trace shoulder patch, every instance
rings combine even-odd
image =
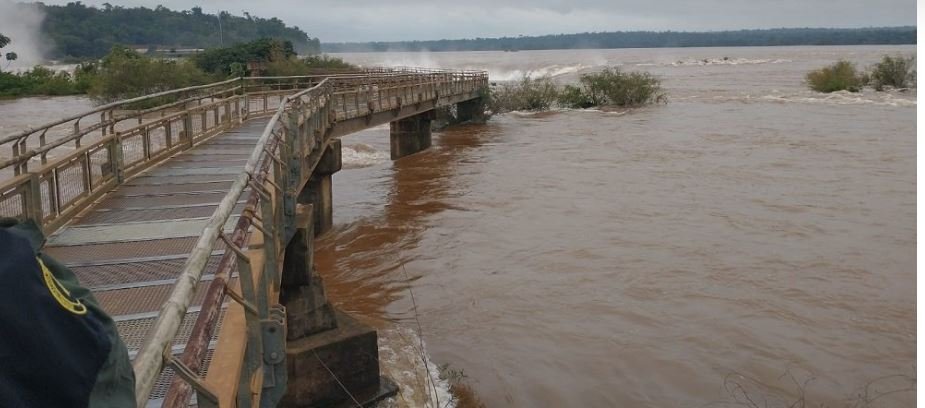
[[[67,289],[61,285],[40,258],[36,259],[42,271],[43,281],[52,296],[62,308],[74,314],[83,315],[87,314],[87,308],[80,300],[73,298]]]

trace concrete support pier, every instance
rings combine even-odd
[[[298,203],[311,204],[313,208],[314,236],[320,235],[330,230],[333,225],[333,203],[332,199],[333,185],[332,175],[342,169],[342,155],[341,151],[342,145],[340,140],[336,140],[328,145],[312,175],[299,195]]]
[[[390,155],[392,160],[396,160],[409,155],[425,150],[431,146],[431,123],[435,116],[435,112],[433,110],[395,121],[390,122]]]
[[[313,263],[314,217],[311,205],[299,204],[297,208],[297,229],[285,252],[280,298],[287,311],[287,339],[286,360],[288,379],[286,392],[279,406],[285,408],[344,406],[355,406],[357,401],[364,407],[397,393],[397,386],[387,378],[380,376],[376,330],[345,314],[336,311],[326,298],[321,277],[315,272]]]
[[[461,102],[457,104],[457,118],[458,122],[482,123],[486,122],[487,118],[485,114],[485,107],[481,98],[477,98]]]

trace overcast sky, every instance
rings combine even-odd
[[[523,0],[503,1],[481,0],[326,0],[316,1],[294,0],[205,0],[199,1],[177,0],[108,0],[112,4],[153,7],[160,4],[172,9],[186,9],[198,5],[208,12],[223,10],[240,16],[244,10],[261,17],[278,17],[290,25],[296,25],[324,42],[414,40],[551,34],[593,31],[642,30],[710,30],[788,27],[854,27],[916,25],[916,0]],[[106,0],[84,0],[85,4],[103,4]],[[49,4],[63,4],[68,1],[44,1]]]

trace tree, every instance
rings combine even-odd
[[[17,59],[18,55],[14,52],[7,52],[4,57],[7,62],[7,66],[13,61]],[[11,38],[7,37],[0,33],[0,48],[3,48],[11,43]]]
[[[223,38],[225,45],[238,44],[264,38],[271,38],[291,42],[296,50],[302,53],[318,53],[320,46],[305,31],[285,24],[282,20],[262,18],[255,16],[236,16],[225,11],[210,15],[198,6],[186,11],[175,11],[163,6],[134,8],[115,5],[95,7],[78,2],[70,2],[62,6],[32,2],[28,6],[16,4],[12,7],[36,7],[46,16],[41,27],[43,36],[56,46],[49,54],[49,58],[102,58],[115,45],[127,45],[135,47],[143,47],[154,44],[163,49],[178,48],[206,49],[221,46]]]

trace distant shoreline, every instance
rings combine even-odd
[[[523,51],[588,49],[676,48],[751,47],[778,46],[827,46],[850,45],[916,45],[916,26],[911,26],[897,27],[851,28],[798,28],[697,32],[656,32],[648,31],[588,33],[511,37],[415,41],[321,43],[322,52],[331,53],[366,52],[411,52],[504,51],[512,52]]]
[[[511,52],[550,51],[604,50],[635,50],[658,49],[699,49],[722,48],[772,48],[803,47],[866,47],[889,46],[915,46],[918,44],[912,43],[885,43],[883,44],[831,44],[825,45],[811,44],[789,45],[771,45],[755,46],[751,45],[739,46],[715,46],[655,47],[631,47],[609,48],[562,48],[519,50]],[[509,51],[501,50],[443,50],[439,51],[423,50],[405,50],[393,49],[395,50],[377,51],[324,51],[324,54],[378,53],[442,53],[465,52],[496,52],[503,53]]]

